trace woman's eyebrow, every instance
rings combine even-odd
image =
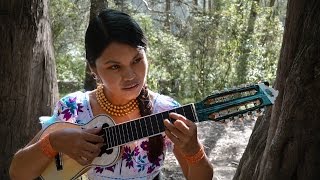
[[[120,64],[120,62],[116,60],[110,59],[111,60],[107,60],[104,64]],[[134,60],[140,56],[141,54],[142,56],[142,52],[140,52],[138,51],[136,55],[132,58]]]
[[[103,64],[119,64],[121,63],[115,60],[108,60]]]

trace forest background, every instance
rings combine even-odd
[[[132,15],[139,23],[147,35],[149,42],[149,48],[147,54],[150,65],[148,80],[148,86],[153,90],[174,97],[182,104],[199,101],[214,91],[247,83],[255,83],[259,81],[268,81],[272,83],[275,79],[277,64],[280,52],[286,11],[286,0],[200,0],[196,1],[166,0],[116,0],[107,2],[109,8],[117,9]],[[86,72],[84,41],[84,36],[90,15],[90,1],[82,0],[53,0],[49,5],[55,57],[57,66],[57,74],[60,96],[73,91],[83,89]]]

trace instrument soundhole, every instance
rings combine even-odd
[[[99,155],[97,156],[100,157],[105,153],[109,155],[112,154],[113,150],[114,149],[105,149],[108,147],[105,145],[101,147],[101,150]]]
[[[108,147],[109,146],[105,145],[101,147],[101,150],[99,155],[97,156],[100,157],[105,153],[109,155],[112,154],[113,150],[111,147],[111,149],[107,149]],[[104,137],[106,143],[106,139],[105,134],[103,129],[110,126],[109,125],[109,124],[106,123],[102,125],[102,129],[100,133],[98,134],[101,135],[103,137]]]

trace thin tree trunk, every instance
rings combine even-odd
[[[208,0],[208,11],[211,12],[212,8],[212,0]]]
[[[108,7],[108,2],[105,0],[91,0],[90,13],[90,19],[91,19],[97,16],[99,13],[100,12]],[[92,90],[96,88],[96,81],[94,80],[92,75],[88,64],[86,64],[86,69],[84,85],[84,89],[87,91]]]
[[[279,91],[279,95],[273,108],[268,111],[266,115],[255,127],[244,154],[241,160],[234,179],[270,179],[274,180],[283,179],[303,180],[306,179],[311,180],[320,178],[320,123],[319,119],[320,115],[320,60],[320,1],[316,0],[289,0],[288,4],[286,24],[275,86]]]
[[[242,37],[241,39],[240,50],[240,55],[239,59],[237,63],[236,74],[237,72],[237,83],[239,84],[243,84],[247,82],[248,66],[248,58],[250,54],[251,50],[247,43],[249,42],[250,43],[251,36],[254,32],[254,28],[257,17],[257,7],[259,3],[259,0],[253,0],[252,3],[246,31]]]
[[[57,100],[58,92],[56,74],[56,69],[54,60],[48,11],[48,0],[12,0],[1,2],[2,15],[0,17],[0,74],[1,78],[0,85],[0,115],[1,119],[0,128],[0,139],[2,146],[0,149],[0,179],[9,179],[8,170],[12,156],[18,149],[26,145],[40,128],[39,120],[39,116],[48,115],[52,114],[52,108]]]
[[[269,7],[273,7],[275,3],[275,0],[270,0]]]
[[[166,18],[164,26],[165,26],[166,30],[170,31],[170,20],[171,6],[171,2],[170,0],[166,0],[165,7]]]

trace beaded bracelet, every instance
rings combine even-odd
[[[187,164],[195,164],[199,162],[199,161],[205,157],[205,153],[203,147],[202,145],[198,152],[193,155],[184,155],[185,160],[189,163]]]
[[[44,154],[45,155],[50,158],[54,158],[57,154],[58,152],[53,149],[50,142],[49,135],[49,134],[45,136],[46,137],[41,138],[39,142],[40,144],[40,148],[41,150]]]

